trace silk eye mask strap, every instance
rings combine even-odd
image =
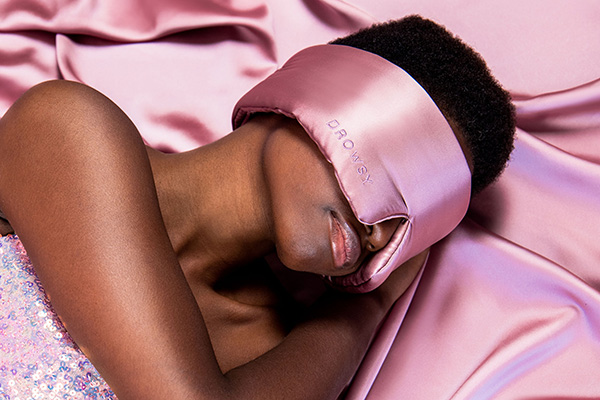
[[[369,291],[380,285],[393,270],[451,232],[465,215],[470,199],[470,171],[459,144],[448,122],[424,89],[401,68],[372,53],[343,45],[319,45],[302,50],[291,58],[285,65],[256,86],[239,100],[233,114],[233,127],[237,128],[247,121],[251,114],[258,112],[275,112],[297,119],[333,166],[340,186],[356,216],[363,224],[371,225],[393,218],[402,218],[406,221],[401,224],[388,244],[353,274],[330,278],[334,285],[356,292]]]

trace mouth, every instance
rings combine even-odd
[[[361,254],[361,249],[358,236],[349,224],[344,219],[339,217],[335,213],[331,213],[331,221],[330,236],[333,259],[335,269],[344,271],[356,264]]]

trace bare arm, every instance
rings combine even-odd
[[[0,208],[5,212],[24,243],[59,315],[76,341],[121,399],[319,398],[336,397],[351,377],[365,352],[374,331],[395,299],[408,285],[423,261],[416,259],[409,267],[410,271],[379,291],[365,296],[333,296],[322,299],[313,318],[294,329],[282,344],[258,359],[223,375],[218,367],[202,317],[171,248],[160,213],[150,166],[143,143],[134,126],[116,106],[102,95],[84,86],[67,82],[50,82],[35,87],[13,106],[0,122]]]

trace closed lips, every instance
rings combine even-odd
[[[331,213],[331,228],[330,232],[333,261],[335,269],[342,270],[347,269],[355,265],[360,257],[361,251],[358,236],[349,224],[344,219],[339,217],[335,213]]]

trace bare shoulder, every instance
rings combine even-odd
[[[58,80],[44,82],[31,88],[11,107],[0,121],[0,140],[10,147],[10,143],[21,146],[28,144],[41,146],[51,142],[64,143],[61,139],[70,140],[75,136],[86,136],[86,141],[90,143],[94,138],[92,134],[100,131],[108,140],[121,139],[128,139],[123,135],[124,131],[115,128],[127,127],[130,138],[142,142],[134,126],[124,113],[109,99],[99,92],[85,85],[75,82]],[[121,138],[116,138],[117,133]],[[100,130],[94,128],[105,128]]]
[[[73,82],[47,82],[32,88],[13,105],[0,122],[0,206],[19,235],[56,310],[71,335],[120,398],[187,398],[185,394],[197,386],[186,374],[190,370],[212,372],[207,379],[221,378],[200,312],[171,247],[161,215],[151,168],[145,146],[135,126],[113,102],[95,90]]]
[[[112,101],[94,89],[78,83],[66,81],[48,81],[31,88],[7,111],[0,121],[0,208],[6,213],[16,229],[20,218],[19,211],[23,202],[42,195],[41,190],[45,190],[46,200],[64,201],[60,194],[61,187],[79,188],[79,191],[63,190],[64,196],[80,195],[84,192],[107,185],[119,185],[120,181],[127,178],[125,170],[137,169],[141,175],[147,178],[140,183],[153,184],[143,142],[132,122]]]
[[[30,255],[44,258],[59,254],[58,249],[76,249],[84,244],[90,248],[105,248],[111,245],[112,237],[130,236],[141,239],[145,231],[136,228],[140,225],[157,230],[163,227],[158,205],[152,172],[144,144],[135,126],[117,105],[96,90],[78,83],[63,81],[50,81],[35,86],[23,95],[7,112],[0,121],[0,207],[28,249]],[[59,231],[64,241],[60,244],[50,238]]]
[[[71,81],[59,80],[51,80],[35,85],[23,94],[13,105],[6,114],[4,120],[23,116],[23,113],[38,112],[40,116],[49,116],[50,114],[66,107],[70,108],[79,103],[81,109],[91,106],[101,106],[102,102],[111,102],[104,95],[90,87],[83,84]],[[36,115],[28,115],[33,118]]]

